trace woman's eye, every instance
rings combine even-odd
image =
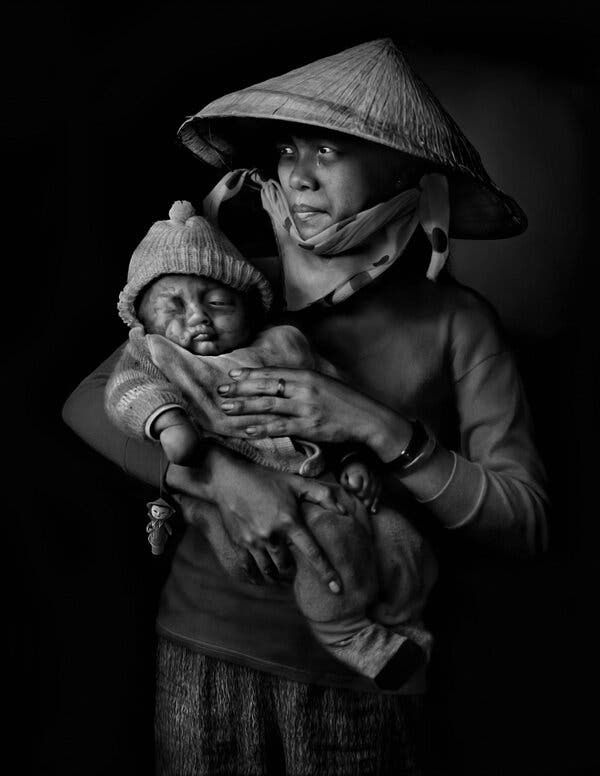
[[[284,145],[283,146],[279,146],[277,150],[280,157],[284,157],[293,155],[294,153],[294,149],[292,146]]]

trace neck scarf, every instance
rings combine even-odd
[[[271,218],[282,262],[287,310],[294,311],[318,304],[333,305],[340,303],[388,269],[402,254],[420,222],[433,248],[426,277],[434,281],[445,263],[449,254],[448,233],[449,216],[448,185],[445,176],[436,173],[422,176],[418,188],[406,190],[388,200],[330,226],[307,240],[303,240],[298,232],[281,186],[275,180],[263,180],[256,170],[234,170],[224,176],[204,200],[204,216],[217,225],[219,208],[223,201],[237,194],[245,183],[260,188],[263,207]]]

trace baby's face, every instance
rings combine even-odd
[[[189,275],[171,274],[159,278],[143,293],[139,309],[139,316],[148,333],[159,333],[196,355],[216,355],[230,351],[244,344],[248,337],[250,328],[243,294],[209,278]]]

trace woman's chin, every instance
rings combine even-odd
[[[323,213],[316,213],[306,217],[302,217],[296,213],[295,222],[297,231],[303,241],[309,240],[319,234],[331,225],[331,220],[327,214]]]

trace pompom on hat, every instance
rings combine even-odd
[[[169,212],[169,220],[159,221],[153,224],[134,252],[130,261],[127,282],[120,294],[118,304],[119,315],[126,324],[131,327],[140,325],[135,308],[136,300],[144,288],[164,274],[186,274],[209,277],[241,292],[256,291],[266,312],[270,309],[273,298],[271,286],[262,273],[248,262],[222,232],[217,229],[203,217],[197,216],[191,203],[186,201],[175,201]]]
[[[179,129],[179,136],[184,145],[206,162],[217,167],[253,167],[255,163],[241,140],[240,124],[250,122],[259,123],[276,120],[310,125],[348,134],[395,149],[431,164],[448,177],[450,204],[450,236],[458,238],[504,238],[522,233],[527,227],[526,216],[516,202],[497,187],[486,172],[478,153],[426,85],[411,68],[404,56],[391,39],[380,39],[365,43],[311,63],[282,75],[221,97],[187,119]]]

